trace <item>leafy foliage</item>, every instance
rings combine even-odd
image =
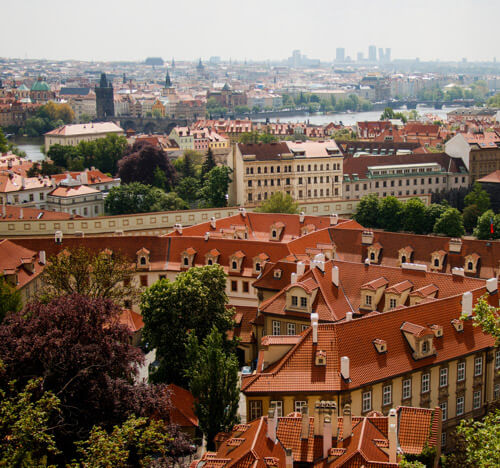
[[[380,206],[380,200],[376,194],[371,194],[369,195],[363,196],[357,206],[356,212],[353,217],[357,222],[366,227],[378,227],[379,218],[378,218]]]
[[[105,208],[106,212],[112,215],[136,213],[143,213],[161,211],[180,210],[188,208],[188,205],[173,192],[167,194],[158,188],[136,182],[112,188],[105,200]]]
[[[7,153],[9,149],[9,145],[7,139],[4,134],[1,128],[0,129],[0,154],[5,153]]]
[[[407,116],[402,112],[396,112],[390,107],[386,107],[380,117],[380,120],[390,120],[399,119],[404,123],[408,122],[407,121]]]
[[[60,400],[51,392],[42,392],[43,381],[40,377],[29,381],[18,393],[15,389],[15,382],[8,382],[3,389],[0,385],[0,466],[24,467],[45,466],[48,454],[57,454],[59,451],[56,446],[55,438],[51,432],[51,424],[58,419]],[[0,360],[0,381],[5,371],[2,363]]]
[[[423,234],[425,229],[426,221],[426,207],[424,203],[418,198],[413,198],[404,203],[402,210],[402,215],[403,219],[402,228],[404,231],[408,231],[413,232],[417,234]]]
[[[389,196],[382,199],[379,205],[378,222],[380,227],[386,230],[395,232],[400,230],[401,225],[402,221],[401,216],[403,205],[397,198],[392,196]]]
[[[262,203],[255,210],[256,212],[269,213],[280,213],[297,214],[299,211],[299,207],[298,203],[294,201],[291,196],[280,191],[272,194],[270,198]]]
[[[232,171],[228,166],[217,166],[210,170],[202,187],[199,193],[202,199],[207,207],[223,207],[227,205],[227,201],[226,196],[228,193],[229,184],[231,181],[230,175]]]
[[[177,174],[166,153],[160,149],[146,142],[138,141],[128,151],[128,152],[118,163],[118,175],[124,183],[138,182],[149,185],[153,185],[155,180],[155,171],[158,167],[166,175],[166,190],[171,190],[177,181]]]
[[[119,252],[102,251],[98,253],[94,253],[82,247],[62,251],[59,255],[50,258],[42,274],[42,280],[44,287],[42,295],[49,299],[74,293],[86,296],[90,298],[107,298],[118,304],[123,304],[128,301],[134,302],[138,294],[138,289],[134,287],[132,281],[134,270],[130,260]]]
[[[19,292],[12,286],[7,283],[4,277],[0,277],[0,324],[8,313],[13,312],[17,312],[21,309],[22,305],[21,297]]]
[[[108,299],[92,299],[75,294],[56,298],[47,304],[29,303],[22,312],[8,316],[0,326],[0,357],[6,366],[6,378],[15,382],[15,390],[20,391],[32,379],[38,377],[43,379],[42,389],[56,395],[60,401],[60,416],[62,420],[52,431],[57,447],[63,453],[58,461],[70,460],[75,450],[74,441],[86,439],[94,425],[99,425],[108,428],[121,423],[131,414],[147,417],[154,414],[161,419],[168,418],[168,400],[162,387],[133,384],[138,365],[144,362],[142,352],[130,344],[131,334],[127,327],[119,323],[120,308]]]
[[[482,214],[489,209],[490,205],[490,198],[488,193],[482,187],[480,183],[476,182],[473,187],[471,191],[465,196],[465,206],[475,205],[479,211],[479,214]]]
[[[53,162],[57,166],[72,170],[82,170],[85,168],[95,167],[106,173],[116,174],[118,161],[123,157],[127,147],[127,142],[125,137],[113,134],[91,141],[82,141],[76,146],[71,146],[56,144],[51,146],[46,154]]]
[[[475,236],[479,239],[500,239],[500,214],[495,215],[492,210],[488,210],[481,215],[478,219],[476,227],[473,232],[474,236]],[[493,234],[491,231],[491,222],[493,219]]]
[[[462,214],[464,226],[467,233],[472,233],[477,224],[478,219],[481,214],[479,209],[475,204],[471,204],[464,209]]]
[[[205,179],[209,172],[215,167],[216,167],[216,163],[214,157],[213,152],[211,148],[209,148],[206,155],[201,168],[201,179]]]
[[[457,209],[453,208],[449,208],[439,217],[434,226],[434,232],[438,234],[444,234],[450,237],[461,237],[465,232],[461,213]]]
[[[152,285],[142,296],[141,305],[142,314],[145,325],[143,331],[143,340],[151,349],[156,348],[156,354],[159,365],[151,377],[154,382],[174,383],[182,385],[187,382],[185,371],[188,365],[185,346],[187,339],[187,332],[191,331],[202,341],[214,325],[222,333],[232,328],[232,311],[226,308],[228,300],[225,290],[226,284],[226,276],[222,268],[216,264],[212,266],[195,267],[179,274],[174,281],[163,279]]]
[[[237,414],[239,402],[238,369],[238,363],[235,354],[227,351],[224,346],[222,333],[214,326],[211,331],[204,339],[201,345],[195,333],[190,333],[188,341],[186,345],[188,361],[190,365],[186,372],[189,378],[189,384],[192,394],[196,398],[195,407],[195,412],[198,417],[200,428],[206,437],[208,450],[215,449],[214,438],[220,431],[228,432],[238,420]]]
[[[28,118],[25,123],[22,133],[32,137],[40,136],[47,132],[65,124],[73,122],[75,117],[74,112],[67,103],[60,104],[50,101],[46,104],[41,106],[33,117]]]
[[[123,467],[138,466],[142,467],[161,466],[171,466],[179,454],[186,455],[186,447],[179,451],[175,439],[171,434],[171,429],[161,420],[153,420],[142,417],[138,418],[132,415],[121,426],[116,426],[109,432],[99,426],[93,427],[87,440],[77,443],[78,451],[81,455],[80,461],[84,467],[106,467],[110,466]]]
[[[479,298],[474,308],[473,321],[474,321],[473,326],[479,326],[487,333],[495,338],[497,345],[500,344],[500,308],[489,305],[487,299],[488,295],[484,295]]]

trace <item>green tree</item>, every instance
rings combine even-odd
[[[191,177],[185,177],[181,179],[176,188],[176,192],[181,199],[189,203],[193,203],[197,198],[198,193],[199,189],[199,182],[197,178]]]
[[[420,234],[424,233],[425,228],[426,224],[426,207],[424,203],[418,198],[412,198],[403,204],[402,213],[402,217],[403,221],[402,228],[404,231],[408,231],[413,232],[416,234]]]
[[[255,210],[256,212],[269,213],[280,213],[297,214],[299,211],[299,207],[298,203],[294,201],[291,196],[280,191],[272,194],[270,198],[259,205]]]
[[[464,227],[467,233],[472,233],[477,224],[478,219],[481,214],[479,209],[475,204],[471,204],[464,208],[462,215],[463,219]]]
[[[500,308],[492,306],[488,302],[488,295],[484,295],[479,298],[474,308],[474,313],[472,316],[474,327],[480,326],[483,330],[485,332],[491,335],[496,340],[496,345],[500,345]]]
[[[195,176],[195,171],[193,162],[190,154],[186,152],[183,157],[182,160],[182,171],[183,177],[189,177],[194,178]]]
[[[378,222],[380,227],[388,231],[396,232],[400,230],[402,219],[401,221],[402,204],[397,198],[392,196],[388,196],[380,201],[379,210],[379,220]]]
[[[77,442],[78,450],[81,456],[80,461],[83,467],[123,467],[138,466],[142,467],[159,466],[169,466],[172,459],[172,438],[164,421],[148,419],[144,417],[137,418],[132,414],[123,424],[116,426],[109,432],[99,426],[93,426],[87,441]]]
[[[500,108],[500,93],[498,93],[488,99],[487,103],[488,107]]]
[[[133,302],[137,299],[138,290],[133,284],[132,280],[135,270],[132,265],[132,261],[119,252],[102,251],[96,254],[83,247],[67,249],[58,255],[51,256],[42,274],[42,281],[44,285],[41,297],[48,299],[75,293],[91,298],[108,298],[119,304],[123,304],[128,301]]]
[[[484,468],[488,468],[496,466],[500,466],[500,409],[496,409],[488,414],[481,421],[467,420],[463,420],[457,428],[457,433],[463,436],[465,440],[464,448],[467,462],[471,467]]]
[[[7,153],[9,150],[9,145],[7,140],[1,128],[0,129],[0,154],[5,153]]]
[[[444,234],[450,237],[461,237],[465,233],[462,216],[460,212],[455,208],[449,208],[439,217],[434,226],[434,233],[439,234]]]
[[[232,171],[228,166],[217,166],[210,170],[204,183],[200,191],[200,197],[205,203],[206,207],[223,207],[227,205],[227,197],[229,185],[231,181],[230,175]]]
[[[386,107],[380,117],[380,120],[390,120],[399,119],[403,121],[405,124],[407,121],[407,117],[401,112],[395,112],[392,108],[388,107]]]
[[[188,361],[190,365],[186,372],[189,379],[189,387],[195,399],[195,412],[198,418],[200,427],[207,441],[207,450],[214,450],[215,446],[214,438],[220,431],[229,432],[233,426],[239,419],[237,414],[239,402],[238,367],[238,362],[234,353],[225,351],[223,334],[214,326],[200,345],[198,338],[194,333],[190,333],[188,341],[186,345]]]
[[[473,235],[480,239],[486,240],[489,239],[500,239],[500,214],[495,215],[492,210],[488,210],[481,215],[478,219],[476,227],[473,232]],[[493,223],[493,232],[491,232],[491,229]]]
[[[433,232],[435,223],[439,218],[449,207],[446,201],[441,204],[433,203],[426,208],[426,223],[424,231],[425,233],[429,233]]]
[[[371,194],[363,196],[357,206],[356,212],[353,217],[357,222],[366,227],[378,227],[379,218],[380,202],[379,197],[375,194]]]
[[[173,192],[166,194],[161,189],[137,182],[131,183],[111,188],[109,193],[105,200],[105,206],[106,212],[112,215],[139,213],[185,209],[189,206]]]
[[[163,171],[157,166],[154,172],[153,186],[158,188],[162,190],[165,190],[168,185],[168,181],[165,172]]]
[[[43,378],[31,379],[22,390],[17,392],[13,382],[9,382],[4,386],[0,386],[0,467],[21,467],[46,466],[48,454],[58,454],[57,446],[50,427],[58,415],[60,403],[59,399],[51,392],[42,392]],[[0,360],[0,381],[3,380],[4,366]]]
[[[17,312],[21,309],[22,305],[21,297],[19,291],[16,291],[15,287],[8,284],[4,278],[5,277],[0,277],[0,324],[8,313],[13,312]]]
[[[206,155],[201,168],[201,179],[204,180],[210,171],[215,167],[216,167],[216,163],[214,157],[213,152],[211,148],[209,148]]]
[[[144,292],[141,301],[141,309],[144,322],[143,337],[145,343],[152,349],[156,348],[156,354],[158,366],[151,376],[152,380],[156,382],[174,383],[182,385],[187,381],[185,371],[189,363],[186,359],[186,352],[187,332],[191,331],[202,341],[214,325],[222,334],[232,328],[232,311],[227,308],[228,299],[225,291],[226,285],[226,276],[222,268],[218,265],[211,266],[195,267],[179,274],[174,281],[163,279],[157,282]]]
[[[488,193],[484,190],[479,182],[476,182],[473,187],[471,191],[465,196],[465,206],[475,205],[479,211],[480,216],[482,214],[490,208],[490,197]]]

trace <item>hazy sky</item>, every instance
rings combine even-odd
[[[392,47],[392,58],[413,58],[418,56],[422,60],[460,60],[463,56],[471,60],[492,60],[496,55],[500,59],[498,35],[498,19],[500,15],[500,0],[217,0],[0,0],[0,57],[99,60],[143,60],[148,56],[160,56],[166,59],[206,59],[212,56],[242,59],[282,59],[290,56],[293,49],[299,49],[309,57],[330,60],[335,57],[335,47],[346,47],[346,54],[355,58],[358,51],[367,52],[367,46]]]

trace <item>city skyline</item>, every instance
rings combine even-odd
[[[235,18],[234,3],[227,0],[217,0],[209,4],[193,1],[183,4],[168,5],[152,0],[140,2],[133,0],[102,2],[91,0],[82,4],[69,4],[60,0],[48,0],[43,3],[27,0],[22,5],[9,3],[2,8],[5,13],[20,20],[6,23],[0,33],[0,57],[57,60],[114,61],[142,61],[149,56],[159,56],[165,59],[196,60],[200,57],[220,56],[224,60],[280,61],[286,59],[296,48],[310,58],[328,62],[334,61],[337,47],[345,49],[345,56],[355,60],[360,52],[367,58],[369,45],[392,50],[392,59],[410,59],[452,61],[492,61],[497,54],[494,40],[495,12],[500,14],[500,5],[488,4],[484,0],[451,2],[447,0],[437,3],[426,0],[410,5],[394,0],[374,2],[363,0],[354,5],[316,0],[309,3],[304,15],[304,5],[296,0],[267,3],[258,0],[240,16]],[[471,8],[479,9],[488,8],[489,14],[478,23],[469,23]],[[25,34],[19,35],[19,22],[24,26]],[[481,37],[481,48],[472,37]],[[416,32],[410,33],[409,25],[413,26]]]

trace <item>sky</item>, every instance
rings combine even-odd
[[[0,0],[0,57],[38,59],[69,59],[101,61],[142,61],[149,56],[158,56],[165,59],[188,60],[206,59],[219,55],[222,59],[281,60],[289,57],[295,48],[309,57],[332,61],[337,47],[345,47],[347,55],[354,58],[359,50],[367,56],[368,45],[392,49],[392,58],[419,58],[423,60],[461,60],[464,56],[470,61],[491,61],[496,55],[499,60],[498,21],[500,14],[500,1],[492,0],[222,0]]]

